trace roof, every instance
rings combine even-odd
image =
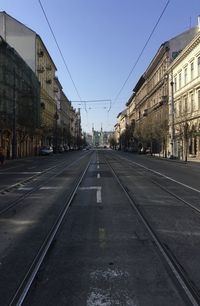
[[[127,114],[127,110],[126,109],[124,110],[118,114],[117,118],[119,118],[121,116],[126,116]]]
[[[128,101],[127,100],[126,106],[129,106],[131,103],[133,99],[136,94],[134,91],[131,96]]]
[[[145,81],[145,74],[143,74],[138,81],[133,90],[134,93],[138,93],[137,92],[141,87],[144,83]]]
[[[57,69],[57,68],[53,60],[46,47],[43,41],[39,35],[33,30],[18,20],[12,16],[6,13],[8,12],[5,11],[0,11],[0,14],[4,15],[5,17],[7,16],[12,19],[16,22],[20,24],[24,27],[26,28],[34,34],[35,34],[36,37],[38,37],[42,44],[49,57],[53,64],[55,68],[56,71]]]

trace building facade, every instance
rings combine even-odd
[[[9,15],[5,12],[0,12],[0,34],[7,43],[14,48],[29,66],[39,79],[41,86],[40,96],[41,102],[41,139],[42,145],[48,145],[52,144],[53,139],[54,125],[55,120],[56,106],[54,92],[54,82],[56,67],[45,45],[39,35],[20,22]]]
[[[121,150],[124,145],[122,139],[125,132],[128,124],[127,118],[127,109],[124,109],[123,111],[118,114],[117,118],[117,122],[115,126],[115,133],[114,131],[115,138],[117,145]]]
[[[174,61],[169,68],[170,105],[169,120],[170,132],[170,145],[173,155],[181,159],[187,160],[187,156],[200,158],[200,32],[186,47]]]
[[[169,155],[168,148],[169,130],[168,125],[169,115],[169,74],[168,67],[178,55],[191,41],[199,32],[199,25],[186,31],[162,44],[155,55],[150,64],[142,76],[141,76],[133,90],[134,94],[134,98],[130,104],[134,108],[135,107],[135,136],[138,140],[139,146],[149,147],[153,153],[161,153],[165,156]]]
[[[4,39],[0,37],[0,132],[1,130],[0,144],[4,149],[7,158],[13,158],[33,155],[37,153],[38,149],[41,144],[41,138],[40,127],[41,123],[40,112],[40,83],[32,70],[21,57]]]

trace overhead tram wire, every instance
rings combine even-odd
[[[103,104],[104,106],[106,102],[109,102],[111,105],[111,99],[97,99],[95,100],[84,100],[81,102],[84,102],[88,104],[89,104],[92,103],[90,104],[96,103],[94,104],[98,103],[102,103],[102,106]],[[95,106],[90,107],[92,106],[87,106],[88,111],[89,110],[100,109],[105,109],[109,108],[105,106],[95,107],[97,106],[93,107]],[[76,103],[80,103],[81,101],[77,100],[75,101],[71,101],[69,102]],[[102,102],[105,102],[105,103],[104,103]]]
[[[74,101],[70,101],[70,102],[75,103],[85,102],[86,103],[96,103],[107,102],[111,102],[111,100],[109,99],[105,99],[103,100],[88,100],[76,101],[78,100]]]
[[[64,63],[64,65],[68,73],[74,87],[77,94],[77,95],[82,103],[83,103],[83,102],[79,93],[76,85],[73,79],[70,71],[68,67],[62,52],[60,47],[57,41],[56,37],[49,21],[47,15],[43,6],[40,0],[38,0],[39,3],[44,15],[50,30],[55,42],[60,54],[62,59]],[[86,105],[84,102],[84,107],[87,114],[87,112]]]
[[[165,5],[158,19],[149,36],[147,40],[138,57],[136,61],[128,75],[126,79],[118,93],[115,98],[113,104],[114,104],[120,95],[124,88],[132,73],[140,59],[150,40],[158,25],[162,17],[168,6],[170,2],[170,0],[168,0]],[[111,111],[112,105],[111,105],[108,111],[109,112]]]

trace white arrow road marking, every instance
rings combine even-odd
[[[97,190],[96,196],[97,202],[98,203],[102,203],[101,191],[102,187],[100,186],[91,186],[89,187],[79,187],[80,190]]]
[[[100,173],[97,174],[97,179],[100,179]]]

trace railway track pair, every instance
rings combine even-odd
[[[167,268],[170,272],[170,276],[172,277],[175,282],[178,289],[183,298],[186,302],[186,305],[193,305],[195,306],[200,305],[200,298],[198,290],[185,272],[181,265],[168,247],[161,241],[156,232],[152,227],[136,201],[131,193],[124,184],[123,181],[118,174],[112,162],[104,155],[104,161],[109,169],[112,173],[114,178],[127,198],[131,206],[137,214],[139,218],[148,232],[155,246]],[[78,179],[65,204],[65,206],[59,215],[46,238],[41,246],[39,251],[26,274],[21,283],[19,287],[10,301],[10,305],[22,305],[30,288],[47,253],[61,225],[64,218],[73,202],[74,198],[79,187],[84,178],[91,163],[91,160],[90,160]]]

